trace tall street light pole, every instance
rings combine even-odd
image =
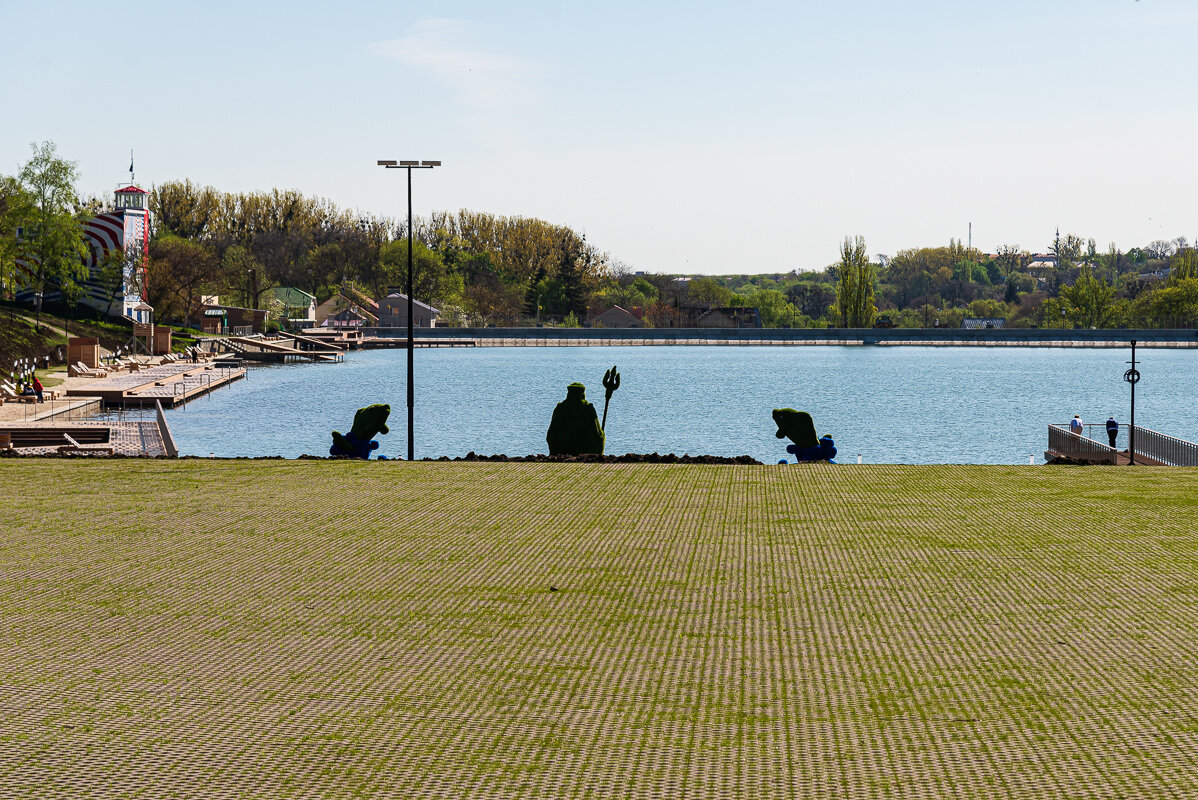
[[[414,462],[414,340],[413,317],[414,313],[413,302],[413,228],[412,205],[412,169],[430,169],[441,165],[441,161],[412,161],[378,160],[377,164],[387,169],[407,169],[408,236],[407,305],[407,428],[408,460]]]

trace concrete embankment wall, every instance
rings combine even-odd
[[[418,339],[474,339],[482,346],[593,346],[626,345],[863,345],[957,346],[1126,347],[1132,339],[1145,346],[1198,348],[1198,331],[1191,329],[1115,329],[1093,330],[1031,329],[966,330],[962,329],[590,329],[568,328],[436,328],[416,330]],[[369,336],[406,336],[405,329],[371,328],[364,331]]]

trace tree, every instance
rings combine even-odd
[[[220,275],[220,264],[213,253],[201,243],[172,236],[162,236],[153,242],[151,248],[151,258],[155,265],[155,280],[152,284],[160,294],[170,294],[178,307],[182,308],[182,318],[185,325],[190,325],[191,314],[199,305],[198,301],[204,288],[217,281]]]
[[[1185,248],[1178,251],[1171,261],[1171,269],[1168,283],[1173,284],[1179,281],[1198,278],[1198,252],[1193,248]]]
[[[1167,259],[1173,254],[1175,246],[1173,241],[1158,240],[1154,240],[1147,245],[1144,249],[1150,259],[1157,260],[1163,260]]]
[[[878,309],[874,303],[876,276],[873,266],[868,259],[864,237],[858,236],[853,239],[846,237],[841,248],[841,260],[837,268],[837,307],[842,327],[863,328],[871,326]]]
[[[782,292],[776,289],[764,289],[756,291],[747,298],[747,306],[757,308],[760,314],[763,327],[772,328],[793,327],[797,314],[795,307],[786,301],[786,297]]]
[[[221,260],[221,268],[225,285],[231,290],[241,293],[247,306],[254,309],[260,308],[261,296],[270,286],[266,279],[261,265],[247,248],[236,244],[225,251]]]
[[[0,300],[11,296],[22,283],[22,271],[18,270],[17,260],[21,250],[21,242],[17,231],[23,231],[32,215],[33,203],[30,195],[15,177],[0,176]]]
[[[999,267],[1001,274],[1004,278],[1012,272],[1019,270],[1022,265],[1024,255],[1018,245],[1003,245],[998,248],[995,260]]]
[[[788,301],[798,309],[799,313],[810,318],[817,319],[823,316],[836,300],[836,292],[833,286],[825,283],[803,281],[789,287],[786,293]]]
[[[1076,281],[1072,285],[1061,289],[1060,297],[1071,306],[1074,324],[1085,327],[1098,328],[1107,328],[1116,315],[1115,288],[1095,276],[1089,264],[1083,266]]]
[[[50,282],[64,287],[68,282],[81,282],[87,278],[87,268],[84,261],[88,252],[82,223],[73,215],[79,202],[75,187],[78,175],[76,164],[58,157],[55,143],[47,141],[30,146],[34,155],[22,168],[18,180],[30,197],[32,207],[21,248],[29,265],[40,322],[41,298]]]
[[[687,288],[688,299],[693,304],[708,304],[715,307],[724,307],[729,306],[733,295],[732,291],[713,278],[704,277],[691,279]]]
[[[413,267],[413,299],[430,304],[459,302],[464,288],[461,276],[448,270],[439,255],[419,241],[414,241],[412,245]],[[379,268],[371,285],[376,297],[381,297],[388,291],[395,288],[407,293],[408,255],[408,244],[406,239],[393,241],[383,245],[379,252]]]
[[[1170,282],[1159,289],[1144,292],[1132,303],[1132,316],[1138,324],[1153,326],[1161,325],[1174,327],[1198,325],[1198,278],[1186,278]]]

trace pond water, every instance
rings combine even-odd
[[[1087,422],[1103,422],[1110,413],[1127,422],[1129,391],[1122,378],[1130,350],[1069,348],[650,346],[642,347],[532,347],[418,350],[416,354],[416,457],[503,453],[517,455],[546,452],[545,435],[553,409],[572,380],[586,383],[589,397],[602,415],[604,369],[618,364],[623,384],[610,403],[606,452],[750,455],[770,464],[785,456],[784,442],[775,438],[770,409],[787,406],[811,412],[818,431],[834,435],[843,463],[861,456],[866,463],[1027,463],[1031,453],[1041,462],[1049,422],[1065,422],[1077,413]],[[392,404],[391,433],[380,437],[379,453],[396,459],[406,454],[405,351],[351,351],[343,363],[252,367],[248,377],[167,414],[182,454],[230,456],[327,454],[332,430],[348,431],[357,407],[379,402]],[[1198,441],[1198,351],[1140,348],[1143,378],[1137,389],[1137,424],[1192,441]]]

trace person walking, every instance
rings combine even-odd
[[[44,398],[43,394],[44,388],[39,379],[35,374],[32,379],[32,387],[37,397],[37,403],[44,403]]]
[[[1071,433],[1080,436],[1083,431],[1083,424],[1079,415],[1075,415],[1069,424]]]
[[[1117,440],[1119,425],[1113,416],[1110,416],[1106,422],[1106,429],[1109,441],[1110,447],[1115,450]]]

